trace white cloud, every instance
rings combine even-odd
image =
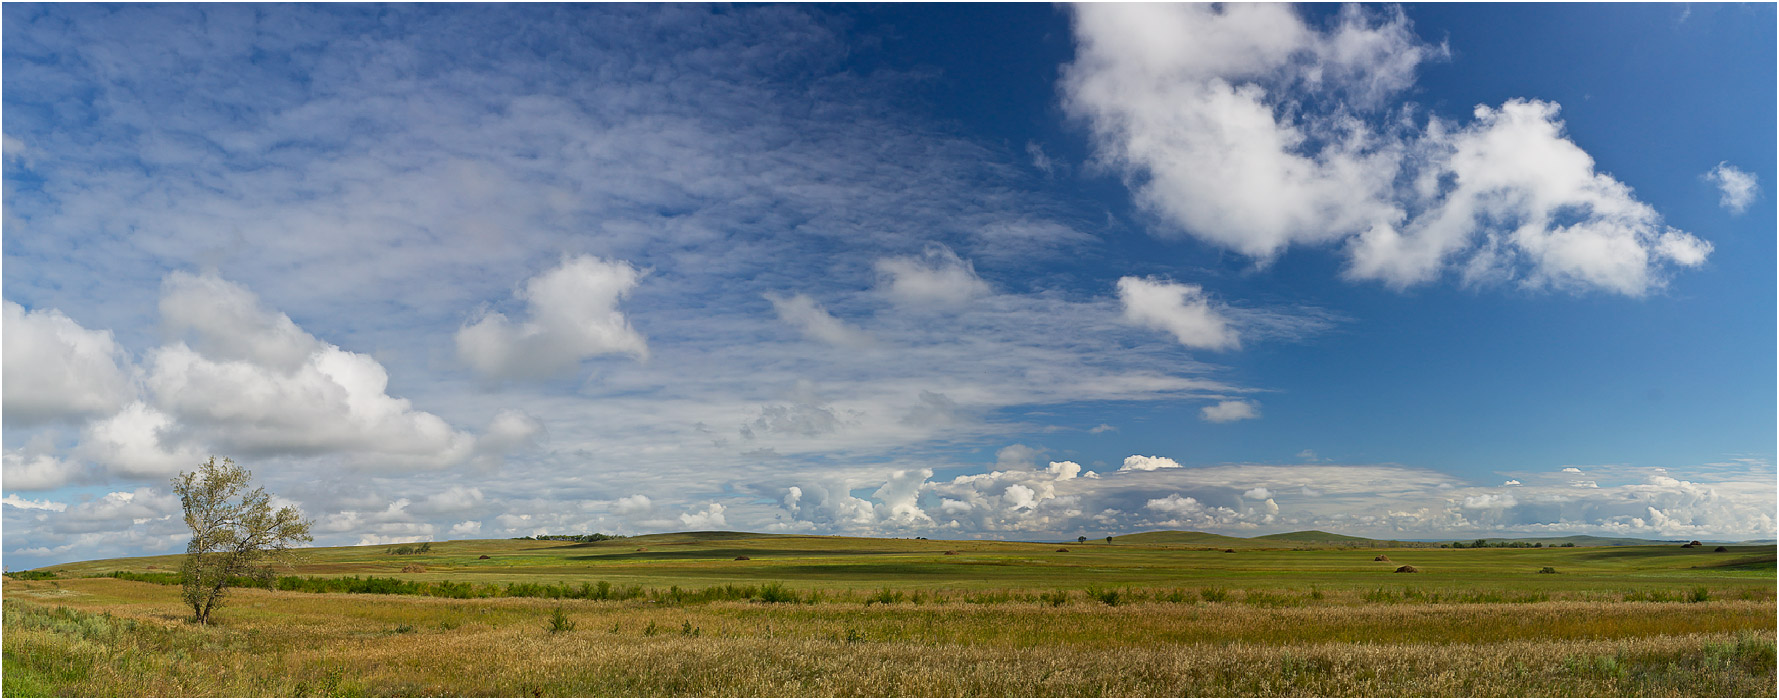
[[[877,343],[870,335],[837,319],[807,295],[802,294],[786,297],[768,292],[765,296],[772,304],[775,311],[781,320],[799,329],[806,337],[835,346],[856,349],[873,347]]]
[[[1026,146],[1026,151],[1031,160],[1033,167],[1047,175],[1055,175],[1055,166],[1051,159],[1037,142],[1029,140]]]
[[[934,244],[928,246],[921,256],[884,258],[874,264],[880,279],[879,288],[898,304],[915,307],[955,307],[991,293],[989,285],[977,275],[972,262],[962,259],[946,246]]]
[[[882,487],[872,494],[876,500],[875,509],[878,521],[894,526],[908,526],[933,523],[931,519],[919,505],[919,496],[928,478],[932,477],[932,470],[928,469],[892,471]]]
[[[1111,425],[1102,423],[1087,431],[1091,434],[1099,434],[1107,432],[1115,432],[1119,429]]]
[[[23,425],[115,411],[135,395],[128,372],[129,360],[108,331],[85,329],[56,309],[26,312],[20,304],[5,300],[0,365],[3,369],[3,410],[7,424]]]
[[[583,359],[606,354],[628,354],[644,360],[648,355],[647,343],[616,306],[636,287],[642,273],[625,261],[607,261],[591,254],[563,259],[560,265],[529,280],[519,297],[527,302],[528,320],[515,324],[502,313],[491,311],[459,329],[456,338],[458,357],[486,377],[506,379],[536,379],[564,374],[576,368]]]
[[[1509,479],[1503,483],[1503,486],[1517,486],[1523,484],[1519,480]]]
[[[481,452],[499,454],[536,447],[547,433],[541,421],[536,417],[517,410],[507,409],[499,412],[476,441],[476,449]]]
[[[1637,297],[1664,285],[1667,266],[1697,267],[1713,249],[1709,243],[1669,227],[1623,183],[1594,170],[1594,160],[1564,135],[1555,104],[1515,98],[1497,108],[1478,106],[1473,124],[1457,125],[1432,117],[1424,129],[1413,129],[1406,109],[1374,116],[1387,99],[1412,85],[1417,66],[1446,52],[1418,41],[1400,10],[1376,14],[1350,6],[1329,29],[1310,26],[1288,5],[1122,5],[1094,3],[1074,6],[1077,59],[1064,70],[1065,108],[1091,125],[1099,159],[1122,170],[1141,205],[1183,232],[1266,263],[1291,245],[1345,242],[1350,261],[1345,276],[1401,288],[1431,281],[1450,265],[1471,285],[1519,281],[1530,288],[1599,289]]]
[[[1733,213],[1743,213],[1758,196],[1759,190],[1756,176],[1725,162],[1721,162],[1704,176],[1709,181],[1717,185],[1721,193],[1720,205]]]
[[[1264,487],[1257,487],[1247,491],[1242,494],[1244,498],[1256,500],[1267,500],[1272,498],[1274,494]]]
[[[1195,513],[1203,511],[1203,504],[1191,497],[1183,497],[1176,493],[1164,498],[1151,499],[1146,502],[1145,507],[1150,510],[1176,515]]]
[[[725,507],[718,503],[710,503],[703,511],[683,513],[679,517],[680,523],[688,530],[706,530],[717,528],[726,527],[727,523],[724,513]]]
[[[1583,472],[1581,469],[1573,467],[1564,467],[1561,471],[1565,473],[1574,473],[1578,474]]]
[[[208,275],[198,276],[176,273],[169,277],[161,308],[172,326],[192,333],[191,343],[177,342],[149,352],[146,383],[153,406],[136,405],[89,431],[89,446],[113,466],[139,462],[152,465],[136,473],[165,473],[170,463],[197,453],[193,441],[236,456],[298,455],[343,451],[358,466],[385,468],[425,468],[455,464],[468,456],[475,441],[433,414],[414,410],[408,400],[387,395],[388,373],[376,359],[326,343],[297,328],[286,315],[265,309],[254,295],[242,286]]]
[[[415,513],[430,515],[459,513],[482,506],[486,500],[480,488],[455,485],[447,488],[443,491],[428,496],[413,507]]]
[[[651,513],[653,506],[651,501],[646,495],[636,494],[619,498],[613,503],[613,511],[620,515],[630,516]]]
[[[175,422],[171,416],[138,400],[113,416],[92,422],[84,429],[81,443],[75,450],[77,454],[102,466],[112,473],[130,478],[161,477],[196,468],[205,458],[204,450],[177,435]]]
[[[482,528],[482,522],[472,520],[456,523],[449,529],[449,534],[455,536],[471,536],[480,535]]]
[[[1162,280],[1123,277],[1116,283],[1126,322],[1170,333],[1185,347],[1218,350],[1238,349],[1240,345],[1238,335],[1229,325],[1228,320],[1211,303],[1198,285],[1177,283]]]
[[[1518,501],[1511,495],[1487,493],[1470,496],[1466,496],[1463,502],[1463,508],[1484,510],[1489,509],[1500,509],[1511,508],[1518,505]]]
[[[23,499],[14,494],[6,494],[0,501],[4,505],[25,510],[42,510],[56,512],[62,512],[66,510],[68,504],[46,500],[35,500]]]
[[[1521,278],[1528,287],[1599,288],[1635,297],[1662,285],[1662,261],[1689,267],[1702,264],[1712,245],[1664,224],[1653,208],[1635,198],[1627,185],[1594,170],[1593,158],[1565,137],[1555,103],[1515,99],[1496,109],[1478,105],[1473,123],[1463,128],[1436,127],[1427,135],[1427,147],[1436,151],[1440,170],[1427,176],[1453,179],[1454,187],[1402,228],[1382,224],[1368,229],[1353,242],[1351,277],[1380,280],[1399,288],[1431,280],[1448,260],[1462,257],[1462,274],[1466,282],[1480,284]]]
[[[1152,456],[1132,455],[1125,458],[1119,471],[1153,471],[1159,469],[1178,469],[1182,468],[1180,464],[1171,458]]]
[[[1054,475],[1057,481],[1065,481],[1073,479],[1080,475],[1083,469],[1081,465],[1072,461],[1066,461],[1054,462],[1049,463],[1046,472]]]
[[[1225,400],[1213,405],[1200,408],[1202,420],[1215,423],[1225,423],[1258,418],[1260,414],[1257,402],[1245,400]]]
[[[74,481],[81,473],[80,465],[73,461],[59,458],[46,449],[47,445],[27,445],[14,449],[5,449],[3,459],[3,470],[0,474],[0,479],[7,488],[28,491],[46,490],[66,485]]]

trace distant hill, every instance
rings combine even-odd
[[[1114,543],[1199,546],[1226,547],[1298,547],[1307,546],[1330,547],[1400,547],[1431,546],[1423,543],[1357,537],[1312,530],[1277,534],[1246,538],[1193,531],[1157,531],[1118,536],[1114,536]]]
[[[1165,544],[1227,547],[1239,545],[1251,546],[1253,543],[1249,539],[1194,531],[1155,531],[1128,535],[1114,536],[1114,543],[1137,544]]]

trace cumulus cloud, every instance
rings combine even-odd
[[[450,535],[457,536],[471,536],[480,535],[482,528],[482,522],[472,520],[455,523],[448,531]]]
[[[921,256],[883,258],[874,263],[879,277],[879,288],[892,300],[900,305],[916,307],[954,307],[991,293],[991,287],[976,274],[973,264],[961,258],[949,248],[936,244],[928,246]]]
[[[1399,288],[1431,280],[1448,260],[1462,256],[1461,274],[1468,283],[1483,283],[1516,279],[1531,287],[1596,288],[1636,296],[1662,284],[1663,262],[1688,267],[1701,265],[1713,247],[1690,234],[1667,227],[1653,208],[1636,199],[1628,186],[1594,169],[1593,158],[1565,137],[1555,103],[1515,99],[1497,109],[1478,105],[1470,126],[1434,128],[1424,144],[1438,154],[1444,170],[1430,176],[1454,182],[1449,191],[1425,193],[1436,201],[1401,228],[1380,224],[1365,231],[1352,243],[1351,277],[1377,279]]]
[[[613,505],[613,510],[616,514],[629,516],[645,514],[651,512],[653,508],[652,502],[646,495],[634,494],[634,495],[618,498]]]
[[[1463,502],[1463,509],[1499,509],[1510,508],[1518,505],[1518,501],[1511,495],[1487,493],[1470,496],[1466,496]]]
[[[1202,420],[1215,423],[1225,423],[1258,418],[1260,416],[1258,404],[1252,401],[1244,400],[1225,400],[1213,405],[1200,408]]]
[[[1742,213],[1757,198],[1759,191],[1757,180],[1754,174],[1742,170],[1724,161],[1703,176],[1718,187],[1721,193],[1720,205],[1733,213]]]
[[[5,449],[3,457],[3,470],[0,474],[0,479],[7,488],[28,491],[46,490],[66,485],[76,480],[83,470],[77,462],[60,458],[50,452],[45,445],[28,444],[22,447]]]
[[[781,320],[797,328],[808,338],[839,347],[858,349],[873,347],[876,343],[870,335],[836,318],[806,294],[799,294],[788,297],[768,293],[764,296],[772,303],[775,311]]]
[[[1574,467],[1564,467],[1561,471],[1565,473],[1574,473],[1578,474],[1583,472],[1581,469]]]
[[[500,312],[490,311],[460,328],[455,338],[459,358],[486,377],[502,379],[539,379],[571,372],[583,359],[606,354],[627,354],[645,360],[648,355],[647,343],[617,306],[638,284],[642,273],[625,261],[608,261],[591,254],[565,258],[560,265],[529,280],[518,297],[527,302],[528,320],[516,323]]]
[[[1211,303],[1198,285],[1124,276],[1116,284],[1126,322],[1172,334],[1185,347],[1215,350],[1239,349],[1239,338],[1226,319]]]
[[[112,463],[143,461],[164,464],[174,455],[195,454],[166,444],[166,438],[177,435],[195,436],[223,453],[248,456],[347,453],[359,466],[387,468],[441,467],[467,458],[475,441],[431,413],[414,410],[408,400],[387,395],[389,376],[378,360],[322,341],[298,328],[286,315],[266,309],[248,289],[211,275],[169,275],[161,306],[170,326],[188,332],[189,338],[149,352],[146,382],[154,406],[133,406],[90,434],[94,447]],[[105,445],[154,447],[139,458]],[[163,473],[165,467],[154,467],[144,473]]]
[[[1156,456],[1131,455],[1125,458],[1119,471],[1152,471],[1160,469],[1178,469],[1182,468],[1180,464],[1171,458]]]
[[[1116,427],[1102,423],[1088,430],[1089,434],[1099,434],[1107,432],[1114,432],[1118,430]]]
[[[1244,498],[1259,500],[1272,499],[1273,493],[1264,487],[1257,487],[1247,491],[1242,494]]]
[[[5,300],[0,364],[3,368],[3,410],[7,425],[23,425],[113,412],[135,396],[129,374],[129,360],[109,331],[85,329],[56,309],[25,311],[21,305]]]
[[[688,530],[706,530],[717,528],[726,527],[727,523],[724,513],[725,507],[718,503],[710,503],[703,511],[683,513],[679,517],[680,523]]]
[[[137,400],[115,415],[90,423],[85,429],[76,453],[118,475],[133,478],[160,477],[195,468],[205,457],[202,449],[177,433],[175,420],[168,414]]]
[[[1350,261],[1345,276],[1400,288],[1432,281],[1445,269],[1456,269],[1468,285],[1516,281],[1533,288],[1600,289],[1636,297],[1664,284],[1666,268],[1699,266],[1712,245],[1668,226],[1624,184],[1594,169],[1594,160],[1566,137],[1554,103],[1515,98],[1496,108],[1479,105],[1467,126],[1431,117],[1424,129],[1408,127],[1408,111],[1379,112],[1392,97],[1412,85],[1418,66],[1447,52],[1419,41],[1400,10],[1377,13],[1349,5],[1329,27],[1312,26],[1287,5],[1141,5],[1085,4],[1073,7],[1078,59],[1064,68],[1064,108],[1090,125],[1099,159],[1124,173],[1138,202],[1173,228],[1265,263],[1291,245],[1344,243]]]

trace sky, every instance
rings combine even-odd
[[[188,537],[169,479],[213,456],[233,458],[312,521],[317,546],[559,534],[723,530],[932,538],[1069,539],[1178,528],[1246,536],[1312,529],[1385,539],[1590,534],[1675,539],[1765,539],[1775,537],[1775,11],[1773,5],[1594,5],[98,5],[6,3],[3,19],[4,558],[8,567],[181,551]]]

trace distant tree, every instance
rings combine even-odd
[[[1564,547],[1575,547],[1576,545],[1572,542],[1567,542],[1562,545]]]
[[[1471,547],[1476,548],[1484,548],[1488,546],[1486,539],[1478,538],[1471,545]]]
[[[1113,540],[1113,536],[1108,536],[1104,539],[1106,539],[1107,544],[1111,544]]]
[[[1080,544],[1084,544],[1087,539],[1084,535],[1078,537],[1078,543]]]
[[[173,480],[174,491],[180,496],[186,523],[193,533],[181,571],[184,602],[193,609],[195,621],[206,625],[213,611],[220,606],[232,579],[248,577],[270,584],[273,575],[267,561],[283,555],[293,544],[311,542],[310,522],[303,520],[297,510],[288,506],[274,510],[270,504],[271,496],[262,488],[248,489],[252,474],[226,457],[219,463],[214,456],[193,472],[183,472]]]

